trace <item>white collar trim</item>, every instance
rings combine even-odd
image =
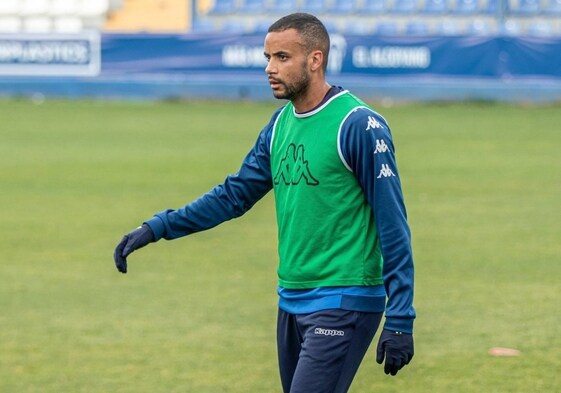
[[[348,90],[343,90],[335,95],[325,102],[325,103],[314,110],[309,112],[301,113],[297,113],[293,105],[293,113],[295,117],[300,118],[304,118],[312,116],[320,111],[325,107],[332,101],[340,96],[348,93]]]

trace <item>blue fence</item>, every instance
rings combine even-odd
[[[273,99],[264,73],[263,34],[122,35],[90,33],[76,36],[0,35],[0,94],[6,96],[38,95],[63,97],[138,98],[158,99],[169,98]],[[367,99],[416,100],[458,100],[462,99],[542,102],[561,101],[561,38],[546,37],[474,36],[444,37],[440,36],[390,37],[333,34],[327,81],[351,89]]]

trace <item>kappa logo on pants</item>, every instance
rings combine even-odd
[[[320,328],[315,328],[314,333],[316,335],[335,336],[344,336],[345,334],[345,332],[341,330],[328,329]]]

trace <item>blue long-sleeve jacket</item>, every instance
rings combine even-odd
[[[414,278],[411,239],[396,163],[393,143],[390,130],[384,118],[368,108],[362,108],[352,113],[345,121],[339,135],[340,152],[345,166],[355,174],[374,215],[384,263],[383,269],[384,287],[319,288],[310,290],[287,290],[279,287],[280,302],[279,306],[293,312],[311,312],[317,309],[337,307],[362,311],[384,311],[384,299],[387,295],[385,329],[412,333],[415,311],[413,307],[413,292]],[[163,238],[170,240],[211,228],[225,221],[241,216],[273,188],[270,164],[270,147],[274,123],[279,113],[279,109],[260,133],[254,147],[249,151],[237,173],[227,176],[224,182],[194,201],[179,209],[162,211],[146,222],[152,230],[156,240]],[[333,88],[324,101],[339,92],[341,88]]]

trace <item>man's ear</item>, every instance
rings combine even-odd
[[[319,69],[322,69],[324,56],[322,51],[318,50],[314,51],[310,54],[310,65],[311,71],[315,72]]]

